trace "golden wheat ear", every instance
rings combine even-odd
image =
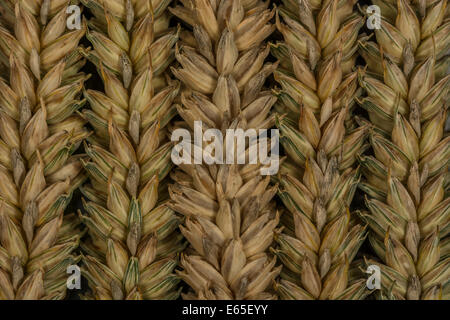
[[[170,187],[170,207],[187,217],[180,230],[190,243],[190,248],[182,255],[180,276],[192,289],[182,297],[186,299],[272,299],[276,297],[271,285],[281,269],[275,266],[275,258],[267,250],[271,243],[280,217],[272,200],[278,186],[270,186],[270,177],[262,177],[260,171],[263,163],[247,164],[237,164],[234,156],[227,165],[224,159],[210,164],[203,162],[199,164],[181,164],[172,176],[176,183]],[[268,8],[268,2],[230,0],[218,1],[195,0],[170,9],[173,14],[188,24],[190,29],[181,31],[181,40],[176,50],[176,58],[181,67],[171,69],[173,73],[182,83],[181,104],[177,109],[184,121],[174,128],[195,131],[196,121],[201,120],[203,126],[218,131],[222,144],[227,130],[270,129],[275,119],[269,114],[277,98],[264,88],[265,79],[272,74],[278,64],[265,62],[270,50],[265,40],[276,28],[271,22],[275,12]],[[249,145],[245,145],[241,155],[249,156]]]
[[[281,86],[274,91],[278,97],[276,126],[280,131],[282,145],[288,157],[281,167],[279,178],[280,187],[278,194],[288,212],[282,216],[283,231],[276,237],[277,246],[273,250],[284,266],[280,279],[276,286],[280,298],[299,300],[326,299],[362,299],[370,292],[366,289],[364,276],[358,271],[359,264],[353,260],[366,237],[366,228],[360,223],[356,214],[349,211],[361,175],[357,165],[357,157],[367,149],[366,139],[369,131],[369,125],[358,126],[352,114],[356,106],[355,101],[359,94],[358,74],[354,69],[358,55],[357,48],[357,36],[365,20],[357,11],[353,1],[286,1],[277,9],[276,27],[284,39],[271,45],[271,53],[280,60],[280,66],[275,73],[275,80]]]
[[[95,17],[90,21],[87,36],[94,49],[82,53],[96,66],[104,85],[104,91],[86,90],[83,94],[91,106],[82,113],[95,130],[89,138],[85,148],[89,157],[83,164],[91,180],[81,188],[87,199],[84,203],[86,214],[80,217],[88,227],[89,236],[83,243],[85,271],[91,290],[84,298],[93,299],[176,299],[180,294],[179,279],[173,272],[177,264],[177,255],[185,246],[183,238],[177,229],[181,219],[166,204],[168,193],[165,178],[172,167],[171,156],[172,143],[167,139],[168,132],[167,125],[176,114],[174,102],[180,88],[179,83],[167,77],[166,69],[174,59],[174,46],[179,36],[179,30],[169,27],[168,1],[111,1],[82,0]]]
[[[399,0],[401,1],[385,1],[390,5],[381,7],[383,19],[380,28],[375,30],[376,39],[361,41],[360,50],[368,65],[368,72],[359,79],[366,93],[362,105],[368,112],[371,122],[376,129],[371,132],[370,140],[374,155],[364,157],[362,163],[365,180],[362,185],[368,196],[366,204],[369,211],[363,215],[371,229],[370,243],[382,262],[370,261],[381,266],[383,295],[388,298],[399,299],[450,299],[449,274],[449,227],[448,166],[450,137],[445,134],[445,123],[447,116],[449,84],[450,76],[443,73],[442,66],[446,64],[446,49],[450,27],[448,18],[447,1],[436,1],[432,2]]]
[[[0,5],[2,13],[0,32],[0,64],[7,66],[0,83],[0,204],[0,299],[63,299],[66,294],[67,268],[81,260],[72,253],[78,246],[82,232],[78,226],[78,218],[73,214],[63,214],[71,199],[72,192],[80,186],[86,178],[81,163],[81,156],[74,154],[80,144],[89,134],[84,127],[85,121],[76,112],[85,102],[79,98],[87,75],[79,72],[85,62],[78,50],[78,45],[86,30],[86,22],[80,20],[73,30],[66,28],[68,1],[22,1],[2,1]]]

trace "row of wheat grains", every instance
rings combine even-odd
[[[85,299],[176,299],[181,295],[185,299],[363,299],[370,295],[364,272],[368,265],[381,266],[381,288],[373,296],[386,299],[450,299],[449,236],[450,214],[449,187],[449,139],[443,127],[447,116],[449,85],[449,9],[445,0],[373,0],[381,9],[381,28],[369,36],[363,33],[367,11],[354,0],[179,0],[0,0],[0,299],[65,299],[68,265],[79,264],[88,284],[81,296]],[[171,134],[177,129],[194,130],[194,121],[202,121],[204,129],[217,129],[225,135],[226,129],[279,129],[283,156],[278,174],[262,177],[263,164],[213,164],[173,165]],[[66,26],[68,5],[78,5],[83,11],[80,29],[71,30]],[[67,208],[76,189],[82,191],[82,209],[76,214]],[[93,85],[82,71],[85,64],[96,68],[101,85]],[[354,199],[355,194],[367,194],[365,206]],[[372,250],[360,249],[368,234]],[[367,67],[356,67],[364,59]],[[247,144],[246,157],[253,151]]]
[[[360,160],[365,179],[360,188],[367,194],[366,205],[369,212],[362,212],[361,217],[371,227],[370,244],[382,262],[382,297],[390,299],[450,299],[450,209],[449,186],[450,136],[445,131],[449,98],[449,86],[450,12],[446,0],[426,1],[373,1],[380,6],[383,18],[381,28],[375,30],[375,38],[362,37],[359,43],[360,51],[367,64],[367,68],[358,70],[359,83],[367,94],[361,101],[362,107],[367,110],[372,127],[369,140],[374,155],[361,156]]]
[[[86,177],[82,165],[82,156],[72,155],[89,133],[83,128],[85,120],[75,112],[86,103],[80,97],[84,81],[89,77],[79,71],[85,62],[77,49],[80,40],[86,31],[87,25],[83,21],[80,30],[66,30],[66,1],[4,1],[0,2],[1,11],[0,38],[0,238],[0,299],[61,299],[65,297],[67,275],[66,268],[81,261],[74,251],[78,247],[82,234],[76,214],[64,213],[74,190],[83,184]]]

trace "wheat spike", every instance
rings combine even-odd
[[[280,67],[275,73],[275,79],[282,87],[275,91],[279,97],[277,124],[281,134],[281,141],[288,158],[281,171],[279,196],[289,212],[282,215],[282,223],[286,229],[276,237],[278,246],[274,251],[285,266],[276,289],[282,299],[308,300],[313,299],[361,299],[366,296],[365,281],[359,273],[356,264],[351,264],[366,235],[365,229],[348,210],[361,175],[355,164],[357,155],[366,149],[365,141],[368,131],[368,125],[357,127],[350,114],[355,105],[354,98],[359,94],[356,72],[352,70],[357,56],[357,35],[365,20],[353,8],[356,1],[341,0],[319,1],[285,1],[277,11],[276,20],[277,29],[282,33],[284,41],[272,44],[272,53],[281,60]]]
[[[171,207],[187,217],[180,229],[192,246],[182,255],[180,276],[191,288],[190,292],[182,296],[186,299],[269,299],[276,298],[269,287],[279,272],[279,267],[275,267],[275,257],[270,257],[266,252],[272,241],[279,217],[271,200],[276,192],[276,186],[269,186],[269,177],[263,178],[260,174],[260,164],[239,165],[235,164],[181,164],[181,170],[171,175],[176,182],[171,188]],[[194,0],[183,2],[183,6],[177,6],[170,11],[191,26],[193,31],[183,31],[176,56],[181,68],[172,68],[172,72],[183,82],[185,89],[181,94],[181,104],[178,110],[184,121],[180,126],[194,129],[194,120],[201,120],[206,128],[221,130],[225,137],[225,129],[269,129],[275,121],[268,113],[277,99],[271,93],[262,89],[266,78],[273,72],[278,63],[264,63],[270,51],[264,40],[275,30],[270,21],[275,12],[267,8],[269,3],[249,0],[224,0],[220,1]]]
[[[373,128],[369,137],[374,155],[360,158],[366,180],[360,186],[367,194],[366,205],[369,211],[360,213],[371,228],[370,243],[382,262],[382,298],[395,299],[450,299],[449,236],[449,216],[450,200],[448,196],[449,177],[448,173],[450,137],[444,133],[447,114],[450,76],[443,74],[442,67],[447,59],[450,25],[446,1],[386,1],[387,5],[383,7],[381,29],[375,30],[376,42],[364,37],[360,43],[360,50],[368,65],[368,70],[360,70],[360,82],[368,95],[360,103],[368,111]],[[370,264],[381,264],[374,260],[369,260]]]
[[[78,228],[78,218],[73,214],[63,215],[73,192],[85,180],[79,155],[73,155],[82,141],[89,133],[83,129],[84,120],[74,112],[85,103],[78,100],[87,76],[78,72],[85,62],[77,51],[78,43],[85,33],[86,23],[82,22],[80,30],[66,30],[66,22],[68,1],[37,1],[33,0],[11,1],[0,1],[0,8],[4,13],[0,19],[0,64],[5,70],[5,79],[0,78],[0,270],[0,299],[62,299],[66,296],[67,267],[80,261],[72,253],[78,246],[82,233]]]
[[[87,254],[84,259],[88,281],[93,292],[88,298],[106,299],[175,299],[179,296],[178,277],[172,273],[177,264],[177,253],[183,249],[183,238],[176,230],[180,220],[165,204],[167,189],[164,180],[171,168],[171,143],[167,141],[167,124],[177,111],[172,102],[179,92],[179,84],[166,76],[165,70],[174,58],[173,47],[178,38],[178,30],[169,29],[169,17],[166,8],[170,1],[153,1],[123,0],[107,1],[87,0],[83,3],[89,8],[95,17],[89,24],[87,35],[95,50],[84,53],[96,65],[104,83],[104,92],[88,90],[84,94],[91,107],[83,112],[96,131],[85,148],[90,158],[84,165],[90,176],[90,184],[83,186],[82,190],[89,200],[83,203],[88,215],[81,217],[89,229],[90,239],[81,245]]]

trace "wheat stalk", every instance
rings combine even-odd
[[[95,17],[89,24],[87,36],[95,49],[84,53],[96,65],[104,83],[104,92],[88,90],[84,94],[91,107],[83,113],[95,130],[95,134],[86,146],[86,151],[90,158],[84,165],[91,178],[89,185],[83,186],[82,190],[89,200],[83,203],[88,215],[81,217],[89,229],[90,239],[81,245],[87,254],[84,259],[86,272],[93,294],[87,297],[98,299],[175,299],[179,296],[178,277],[172,273],[177,263],[176,254],[183,249],[182,237],[176,230],[180,220],[165,204],[167,189],[163,181],[171,168],[171,144],[167,140],[166,125],[176,113],[176,109],[172,104],[179,91],[179,84],[167,77],[164,72],[173,59],[173,47],[178,38],[178,30],[169,29],[169,19],[166,8],[170,1],[138,1],[122,0],[108,1],[86,0],[85,5],[90,8]]]
[[[368,111],[373,128],[369,137],[375,155],[362,157],[361,162],[366,180],[360,187],[367,193],[366,205],[370,212],[363,212],[362,216],[371,228],[370,242],[382,262],[382,297],[393,299],[450,299],[449,240],[448,242],[450,202],[448,196],[449,137],[444,134],[445,120],[447,116],[449,84],[450,76],[443,73],[449,41],[450,22],[446,7],[447,1],[400,1],[386,1],[386,6],[382,8],[382,21],[380,30],[375,30],[376,43],[365,37],[360,43],[360,51],[366,60],[368,69],[360,71],[360,82],[368,94],[360,103]],[[378,264],[373,259],[370,264]]]
[[[282,299],[363,299],[367,294],[365,284],[356,267],[351,267],[351,263],[365,238],[365,227],[359,224],[349,210],[360,176],[359,170],[355,164],[357,155],[366,149],[365,141],[368,131],[368,125],[357,127],[350,116],[354,105],[353,98],[358,95],[357,73],[352,70],[357,56],[357,35],[365,20],[353,10],[355,1],[342,0],[318,1],[285,1],[277,11],[276,26],[285,40],[272,45],[272,53],[281,60],[280,67],[275,73],[275,79],[282,87],[276,92],[279,97],[277,125],[281,133],[281,142],[287,155],[280,177],[280,197],[289,212],[283,215],[284,231],[276,237],[278,248],[274,251],[285,266],[276,289]]]
[[[78,43],[85,33],[85,22],[80,30],[66,30],[66,8],[69,1],[10,1],[2,0],[0,4],[3,14],[1,20],[4,26],[0,26],[0,63],[6,66],[7,79],[0,79],[0,286],[0,299],[63,299],[66,293],[67,267],[80,259],[71,254],[78,246],[81,233],[77,228],[78,220],[74,214],[62,216],[70,200],[72,192],[85,180],[79,156],[72,155],[82,141],[88,134],[83,128],[84,120],[74,112],[85,103],[78,100],[86,75],[77,72],[85,63],[77,51]]]

